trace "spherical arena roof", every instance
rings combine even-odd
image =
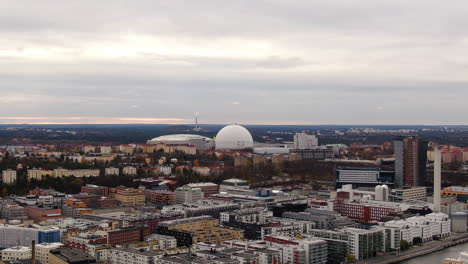
[[[252,148],[253,146],[253,139],[249,131],[245,128],[239,125],[228,125],[220,130],[216,136],[215,143],[217,144],[215,145],[217,150],[238,150]]]

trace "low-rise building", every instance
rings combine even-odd
[[[194,217],[182,219],[160,222],[157,231],[160,234],[172,236],[176,238],[179,246],[190,246],[194,243],[200,242],[217,243],[227,240],[231,240],[242,239],[244,231],[236,228],[227,228],[219,226],[219,220],[209,216],[201,216],[197,217]]]
[[[170,191],[166,190],[145,190],[146,201],[153,203],[160,204],[171,204],[175,203],[175,192]]]
[[[131,248],[112,248],[109,253],[109,261],[114,264],[157,264],[162,257],[164,252],[160,251],[151,251],[139,250]]]
[[[62,210],[59,208],[46,207],[30,206],[26,206],[25,208],[27,216],[31,219],[37,222],[45,221],[53,219],[59,219],[64,217],[62,214]]]
[[[49,256],[49,264],[69,264],[90,263],[97,263],[95,258],[92,256],[84,252],[77,249],[63,248],[59,248],[61,249],[55,249],[50,251]]]
[[[1,255],[1,258],[3,262],[8,261],[31,259],[32,253],[31,254],[32,251],[30,247],[18,246],[9,248],[0,251]]]
[[[184,185],[184,187],[195,188],[200,188],[202,191],[204,195],[204,197],[208,197],[213,194],[219,193],[219,185],[214,183],[208,182],[202,182],[200,183],[191,183]]]

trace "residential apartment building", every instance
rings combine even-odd
[[[103,154],[111,154],[112,152],[112,147],[110,146],[100,146],[100,153]]]
[[[120,174],[119,169],[120,168],[111,167],[107,167],[109,168],[105,168],[105,175],[108,176],[118,176]]]
[[[139,250],[132,248],[112,248],[110,250],[108,259],[110,263],[117,264],[158,264],[160,259],[163,257],[164,252],[160,251],[151,251]]]
[[[135,167],[129,166],[125,166],[127,167],[124,167],[122,171],[123,175],[134,176],[138,175],[137,174],[137,169]]]
[[[64,244],[56,242],[54,243],[46,243],[36,244],[35,247],[35,252],[36,260],[37,260],[41,263],[49,263],[49,255],[51,250],[54,250],[60,248],[64,246]]]
[[[12,184],[16,182],[17,178],[17,172],[15,170],[7,169],[2,171],[2,182],[6,184]]]
[[[59,178],[72,176],[79,177],[91,177],[89,176],[97,177],[101,174],[99,169],[81,169],[71,170],[60,168],[57,169],[54,169],[53,174],[54,177],[59,177]]]
[[[296,263],[305,264],[312,263],[323,264],[327,263],[327,258],[328,254],[327,243],[325,240],[315,238],[303,239],[299,239],[291,237],[285,236],[279,236],[274,235],[265,237],[265,240],[272,246],[282,251],[282,263]]]

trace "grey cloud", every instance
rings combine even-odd
[[[0,12],[0,33],[2,37],[0,48],[0,91],[5,99],[0,100],[3,115],[21,115],[64,116],[191,117],[195,111],[200,111],[208,122],[273,122],[284,120],[317,123],[429,123],[433,122],[466,123],[468,81],[466,77],[468,24],[467,1],[453,1],[449,4],[433,0],[353,1],[220,1],[209,0],[191,1],[103,1],[31,1],[7,1]],[[112,44],[124,43],[127,35],[171,40],[174,44],[185,43],[184,49],[193,45],[193,55],[175,52],[168,54],[136,49],[136,54],[94,58],[86,57],[87,48],[100,45],[110,50]],[[34,48],[57,54],[58,58],[29,58],[28,51],[34,53]],[[230,55],[195,53],[203,47],[236,52]],[[9,49],[18,51],[20,55],[6,54]],[[140,45],[138,41],[127,45]]]

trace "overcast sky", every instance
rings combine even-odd
[[[348,1],[284,0],[211,0],[128,1],[110,0],[51,1],[47,0],[13,1],[0,0],[0,123],[191,123],[195,112],[199,112],[201,123],[284,124],[468,124],[468,1],[396,0],[381,1],[371,0]]]

